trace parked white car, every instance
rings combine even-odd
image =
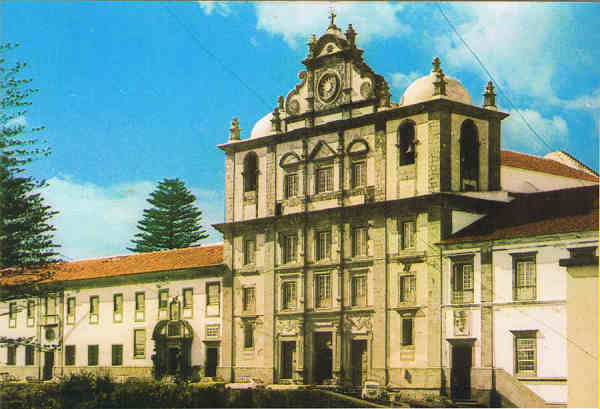
[[[265,387],[265,383],[260,378],[243,377],[239,382],[229,383],[225,385],[225,388],[230,389],[235,389],[239,390],[244,389],[257,389]]]
[[[378,382],[372,381],[365,381],[362,391],[361,396],[362,399],[380,399],[382,395],[382,389]]]

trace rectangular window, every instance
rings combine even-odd
[[[210,338],[214,338],[219,336],[219,333],[220,329],[219,325],[211,325],[205,327],[206,329],[206,337]]]
[[[409,345],[413,345],[413,332],[414,320],[411,316],[411,318],[403,318],[402,321],[402,345],[405,346]]]
[[[159,309],[164,309],[165,311],[168,307],[168,294],[169,290],[167,289],[161,289],[163,290],[159,290]]]
[[[331,304],[331,286],[330,273],[324,274],[317,274],[315,277],[315,290],[316,308],[322,308],[329,307]]]
[[[328,192],[333,190],[333,167],[322,167],[317,169],[316,174],[316,193]]]
[[[352,255],[356,257],[357,256],[366,256],[367,254],[368,232],[367,227],[357,227],[352,230]]]
[[[65,365],[69,366],[73,366],[75,365],[76,357],[76,346],[74,345],[66,345],[65,348]]]
[[[217,306],[220,304],[220,284],[218,283],[210,283],[207,287],[207,303],[208,305]]]
[[[531,333],[524,333],[515,335],[515,374],[518,376],[536,376],[536,370],[537,341],[535,332]]]
[[[536,300],[536,262],[535,255],[529,255],[527,256],[513,256],[513,266],[514,272],[513,277],[514,285],[514,300]]]
[[[31,300],[30,299],[27,303],[27,326],[30,327],[34,326],[35,318],[35,301]]]
[[[185,288],[187,289],[183,289],[183,318],[187,319],[192,318],[193,314],[193,289],[191,288]]]
[[[282,235],[282,260],[283,264],[291,263],[296,261],[297,245],[297,234],[288,234],[286,235]]]
[[[137,292],[135,295],[135,321],[144,321],[145,319],[145,293],[143,292]]]
[[[286,281],[282,283],[282,309],[286,310],[291,309],[296,309],[296,281]]]
[[[56,315],[57,307],[56,303],[57,299],[56,300],[56,295],[52,294],[53,295],[48,295],[45,300],[46,311],[46,315]]]
[[[146,340],[146,329],[134,329],[134,358],[145,358]]]
[[[89,316],[91,325],[92,324],[97,324],[99,321],[99,296],[91,296],[90,299],[90,311]]]
[[[416,277],[413,275],[405,275],[400,277],[400,302],[415,302],[416,298]]]
[[[416,240],[416,222],[414,221],[402,222],[402,249],[414,249]]]
[[[360,161],[352,163],[352,187],[355,188],[361,187],[366,185],[366,161]]]
[[[34,365],[34,349],[33,345],[26,345],[25,348],[25,365],[28,366]]]
[[[455,304],[472,303],[474,299],[473,288],[473,266],[472,262],[461,262],[453,264],[452,285],[452,303]]]
[[[316,259],[317,261],[326,259],[330,258],[331,242],[331,231],[321,231],[316,233],[317,238],[316,243]]]
[[[8,346],[7,347],[7,365],[16,365],[16,348],[18,348],[14,345],[10,345]]]
[[[247,265],[255,264],[256,243],[255,239],[247,239],[245,240],[244,241],[244,264]]]
[[[243,288],[243,310],[246,312],[255,312],[256,301],[255,296],[255,287],[247,287]]]
[[[71,297],[67,298],[67,324],[73,325],[75,323],[76,315],[75,309],[76,307],[76,298],[74,297]]]
[[[16,328],[17,322],[17,303],[15,302],[10,302],[9,305],[9,328]]]
[[[99,350],[99,346],[97,345],[88,345],[88,366],[97,366],[98,364]]]
[[[248,323],[244,325],[244,348],[253,348],[254,346],[254,332],[253,325],[249,323]]]
[[[351,288],[352,296],[351,298],[353,306],[367,306],[367,278],[364,274],[362,275],[356,275],[352,277],[352,281]]]
[[[113,318],[114,322],[122,322],[123,320],[123,295],[121,294],[114,294],[113,297]]]
[[[119,366],[123,364],[123,345],[112,345],[112,366]]]
[[[285,198],[297,197],[298,193],[298,178],[297,174],[293,173],[294,174],[286,174],[284,178],[284,192]]]

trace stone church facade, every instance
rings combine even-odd
[[[486,88],[484,107],[474,106],[467,91],[457,80],[445,75],[436,57],[430,74],[418,80],[407,89],[400,104],[391,103],[388,82],[368,66],[355,42],[356,34],[351,24],[344,34],[333,22],[321,38],[312,37],[299,84],[277,103],[275,109],[256,124],[249,139],[241,140],[238,121],[233,120],[229,143],[219,146],[226,154],[226,222],[217,226],[224,236],[224,262],[232,276],[233,294],[232,365],[236,374],[258,374],[272,382],[320,383],[328,379],[335,383],[360,385],[368,376],[382,383],[425,390],[439,390],[443,382],[441,372],[441,258],[437,243],[449,236],[453,229],[453,210],[465,215],[482,213],[496,202],[494,194],[500,191],[500,122],[508,115],[496,110],[492,84]],[[256,298],[253,310],[245,310],[244,293]],[[245,337],[252,329],[259,335],[249,349]]]

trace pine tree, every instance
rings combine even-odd
[[[180,179],[166,179],[158,183],[156,190],[151,193],[148,201],[153,207],[144,210],[142,219],[137,226],[141,232],[134,235],[137,239],[132,240],[136,247],[127,249],[134,252],[147,252],[188,247],[209,236],[200,224],[202,212],[193,204],[197,199]]]
[[[27,106],[32,105],[28,98],[39,91],[29,86],[32,80],[19,78],[22,71],[28,64],[17,62],[9,65],[4,54],[19,45],[6,44],[0,46],[0,228],[0,268],[15,267],[21,272],[43,266],[49,263],[58,261],[56,249],[58,247],[53,240],[54,227],[49,220],[58,212],[51,210],[51,206],[45,205],[40,190],[47,186],[46,181],[27,176],[25,166],[35,160],[48,155],[50,151],[41,141],[31,136],[45,128],[33,128],[26,125]]]

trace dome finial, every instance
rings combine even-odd
[[[229,140],[231,141],[240,140],[240,137],[241,129],[239,126],[239,121],[237,117],[234,117],[232,121],[231,126],[229,130],[230,131]]]
[[[346,37],[350,43],[351,45],[355,45],[356,32],[353,27],[352,24],[349,24],[346,33]]]
[[[434,88],[433,96],[446,95],[446,80],[444,79],[445,75],[443,71],[444,70],[439,69],[436,73],[436,80],[433,84]]]
[[[489,109],[495,110],[497,109],[495,99],[496,95],[494,91],[494,87],[492,82],[488,81],[484,94],[483,93],[484,99],[484,108]]]
[[[331,21],[330,28],[332,27],[336,27],[334,21],[337,16],[334,12],[334,10],[335,9],[331,8],[330,9],[329,17]]]
[[[440,65],[441,67],[441,60],[436,56],[433,60],[432,64],[434,68],[433,68],[432,72],[437,72],[441,71]]]

